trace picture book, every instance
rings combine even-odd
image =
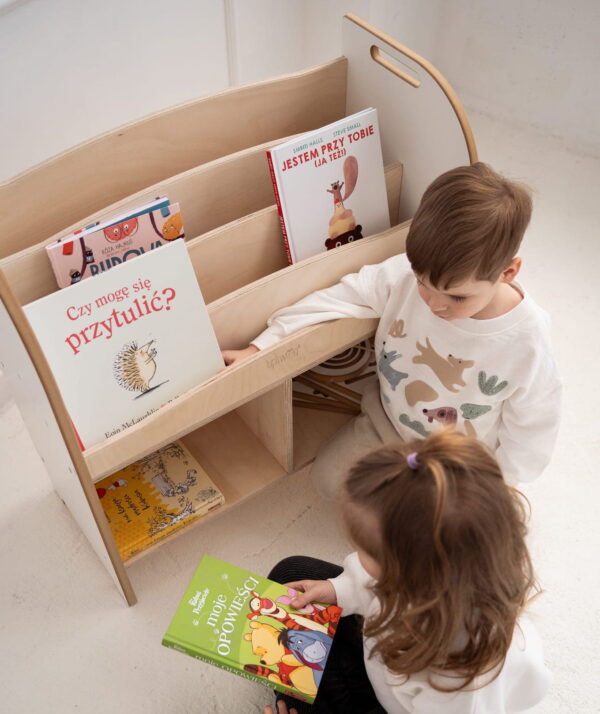
[[[389,212],[378,122],[376,109],[370,108],[284,143],[267,151],[267,156],[289,262],[294,263],[316,254],[385,230],[390,227]]]
[[[151,202],[111,217],[66,236],[46,246],[46,250],[59,287],[64,288],[83,280],[100,274],[125,261],[139,256],[168,242],[184,236],[182,219],[179,204],[170,204],[169,198],[158,198]]]
[[[96,483],[95,487],[114,536],[121,557],[126,560],[158,541],[186,527],[224,503],[224,497],[198,462],[180,440],[165,446]]]
[[[204,555],[185,593],[162,641],[164,645],[310,703],[315,700],[342,610],[338,606],[314,603],[298,611],[289,605],[296,591],[209,556]]]
[[[120,432],[154,413],[162,406],[215,374],[224,364],[185,243],[178,239],[104,272],[92,280],[82,281],[65,290],[59,290],[25,306],[24,310],[54,375],[82,447],[87,448]]]

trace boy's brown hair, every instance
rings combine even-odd
[[[365,621],[365,635],[376,640],[373,650],[393,673],[407,676],[427,669],[457,678],[456,687],[443,687],[430,677],[430,685],[445,692],[462,689],[476,678],[501,664],[506,656],[519,615],[534,585],[532,566],[525,541],[526,511],[519,493],[505,483],[495,458],[481,442],[452,430],[439,431],[425,439],[380,449],[364,457],[351,469],[344,488],[343,517],[353,542],[375,560],[381,572],[373,590],[381,605],[379,613]],[[417,458],[416,470],[410,467],[406,457],[413,452]]]
[[[446,172],[433,181],[424,193],[409,230],[406,245],[406,254],[416,275],[426,277],[435,288],[445,290],[470,278],[495,282],[516,254],[531,216],[532,204],[528,189],[522,184],[506,179],[484,163],[479,162],[472,165],[458,167]]]

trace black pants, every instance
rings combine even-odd
[[[359,616],[351,615],[340,620],[317,696],[313,706],[277,692],[277,699],[283,698],[289,708],[295,708],[299,714],[385,714],[385,710],[379,705],[365,670],[363,655],[362,620]],[[341,575],[342,570],[340,566],[306,556],[293,556],[280,561],[268,575],[269,579],[283,584],[304,579],[323,580]]]

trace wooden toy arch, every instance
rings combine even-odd
[[[244,346],[263,329],[272,311],[339,280],[343,275],[402,252],[410,218],[426,185],[442,171],[477,160],[476,151],[468,120],[454,92],[431,64],[357,17],[349,14],[344,20],[344,57],[297,73],[225,91],[162,111],[88,141],[19,175],[0,187],[0,225],[3,237],[0,253],[0,360],[26,424],[56,488],[129,604],[137,598],[122,560],[95,492],[94,482],[172,440],[181,437],[198,459],[211,464],[211,474],[230,506],[311,460],[321,442],[349,417],[328,415],[322,423],[292,407],[292,378],[375,333],[376,320],[338,320],[308,328],[195,387],[147,419],[82,453],[79,449],[56,383],[21,306],[57,289],[44,248],[55,237],[94,220],[100,214],[164,193],[183,206],[189,252],[222,349]],[[316,128],[367,106],[377,106],[382,132],[391,227],[388,231],[287,266],[264,150],[283,139]],[[218,511],[194,523],[200,525],[218,515]],[[227,446],[236,440],[235,453]]]

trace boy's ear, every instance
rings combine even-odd
[[[508,266],[504,269],[500,276],[501,282],[509,283],[514,281],[518,274],[521,268],[522,262],[521,257],[515,256],[511,261]]]

